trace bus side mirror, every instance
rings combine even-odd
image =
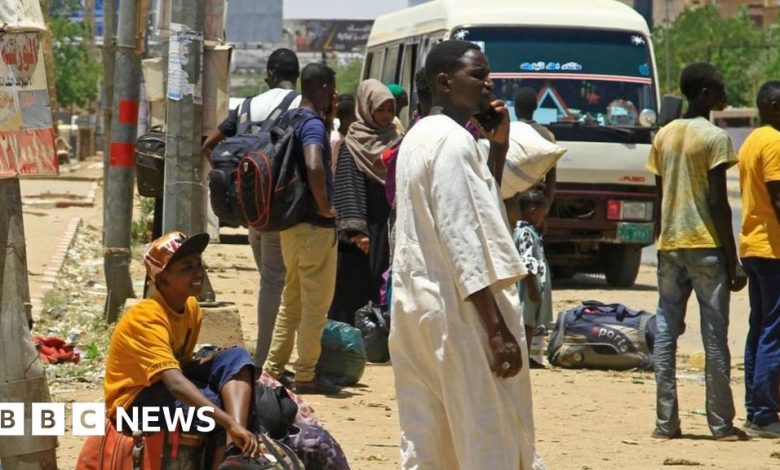
[[[680,97],[672,95],[664,95],[663,99],[662,99],[660,115],[658,121],[658,126],[662,127],[674,120],[680,118],[682,114],[682,109],[683,101]]]

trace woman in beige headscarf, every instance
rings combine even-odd
[[[339,233],[339,253],[336,290],[329,318],[353,324],[355,311],[371,300],[377,303],[383,274],[388,267],[389,253],[387,227],[390,208],[385,195],[385,183],[386,169],[382,159],[382,153],[400,144],[402,138],[393,122],[395,115],[395,100],[388,87],[376,79],[368,79],[359,84],[356,97],[356,121],[350,127],[340,151],[335,176],[334,204],[338,213],[337,226]]]

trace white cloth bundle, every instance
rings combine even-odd
[[[547,172],[552,169],[560,158],[566,151],[566,149],[545,139],[530,125],[523,122],[518,121],[510,123],[510,138],[509,149],[507,153],[501,187],[501,199],[507,199],[530,188],[541,181]],[[481,138],[480,146],[483,151],[489,152],[489,141]]]

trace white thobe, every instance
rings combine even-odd
[[[446,115],[425,117],[409,131],[400,148],[396,174],[397,196],[396,242],[393,266],[392,327],[390,343],[402,434],[401,439],[402,469],[485,470],[531,470],[534,452],[534,426],[526,344],[515,283],[526,274],[506,224],[497,185],[471,134]],[[505,321],[523,351],[523,368],[517,376],[507,379],[497,378],[490,368],[492,357],[485,327],[469,295],[489,287]]]

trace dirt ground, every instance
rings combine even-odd
[[[578,470],[625,469],[658,469],[673,465],[700,466],[714,469],[737,470],[780,468],[780,442],[756,439],[748,442],[718,443],[710,438],[704,414],[705,390],[697,352],[701,350],[697,309],[693,300],[687,321],[688,330],[680,340],[679,396],[684,439],[663,442],[651,439],[655,409],[653,376],[649,373],[582,371],[550,369],[532,371],[535,415],[538,450],[550,469]],[[354,469],[398,469],[399,457],[399,429],[391,365],[369,364],[359,387],[348,389],[342,398],[310,396],[306,399],[315,409],[322,421],[342,445]],[[214,245],[208,250],[206,258],[218,298],[235,301],[241,314],[243,335],[247,344],[252,344],[256,330],[255,309],[256,274],[248,245],[237,243]],[[643,265],[637,285],[629,290],[608,290],[602,278],[582,276],[556,284],[554,293],[555,311],[561,311],[587,299],[623,302],[636,309],[653,310],[657,300],[654,267]],[[747,322],[747,296],[743,291],[733,297],[730,336],[734,367],[732,384],[739,423],[744,419],[743,407],[742,354]],[[102,392],[98,387],[84,384],[53,384],[52,389],[56,401],[100,401]],[[61,469],[73,469],[80,445],[79,439],[68,436],[61,439],[58,455]],[[223,237],[232,242],[240,240],[240,236]]]
[[[652,374],[636,372],[575,371],[558,369],[531,370],[538,450],[550,470],[658,469],[681,465],[727,470],[758,470],[780,468],[780,441],[756,439],[747,442],[721,443],[712,440],[706,425],[698,307],[692,298],[687,319],[687,331],[680,339],[678,376],[680,411],[683,424],[683,440],[657,441],[650,438],[655,416],[655,386]],[[339,398],[307,396],[306,400],[314,407],[323,423],[341,444],[355,470],[394,469],[399,465],[399,427],[394,392],[392,366],[369,364],[359,386],[349,389]],[[206,253],[209,275],[219,299],[235,302],[240,314],[241,332],[246,346],[253,349],[257,326],[255,308],[258,277],[246,238],[241,232],[222,229],[222,243],[210,246]],[[654,311],[657,300],[655,267],[643,265],[637,284],[631,289],[619,290],[607,288],[603,278],[583,276],[555,284],[553,294],[555,313],[570,308],[587,299],[624,303],[633,308]],[[733,296],[731,304],[730,344],[733,359],[732,382],[738,425],[744,421],[742,361],[748,309],[747,292],[743,291]],[[59,402],[90,402],[102,400],[102,384],[49,380],[53,400]],[[59,440],[58,460],[60,469],[74,469],[82,439],[67,435]],[[99,224],[100,207],[82,211],[85,221]],[[142,283],[142,268],[138,259],[132,267],[137,289]],[[36,237],[29,236],[28,250],[34,250]],[[236,329],[235,323],[226,323],[221,328]]]

